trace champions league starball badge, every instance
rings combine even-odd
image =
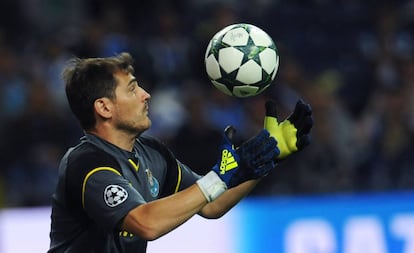
[[[105,188],[104,193],[104,199],[106,204],[110,207],[114,207],[124,202],[128,197],[128,192],[122,187],[118,185],[109,185]]]
[[[150,190],[152,197],[157,197],[159,193],[159,183],[157,179],[155,178],[149,168],[145,170],[147,176],[148,182],[148,186]]]

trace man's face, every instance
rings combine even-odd
[[[133,75],[129,73],[118,72],[114,74],[117,84],[115,91],[116,98],[113,100],[114,106],[113,118],[114,122],[114,127],[120,130],[130,133],[138,135],[147,129],[151,126],[151,121],[148,116],[148,100],[152,96],[141,87],[140,87]]]

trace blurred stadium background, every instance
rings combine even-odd
[[[221,128],[232,123],[242,137],[250,136],[261,126],[264,114],[264,101],[269,98],[277,99],[280,115],[285,118],[292,110],[297,99],[302,98],[313,106],[315,118],[312,146],[288,160],[264,180],[251,196],[223,220],[215,223],[220,228],[212,231],[251,231],[234,239],[237,245],[245,245],[244,249],[235,252],[290,252],[332,252],[363,253],[414,252],[414,208],[412,203],[414,193],[414,0],[340,0],[336,1],[320,0],[299,1],[295,0],[191,0],[128,1],[92,0],[2,0],[0,7],[0,165],[0,252],[10,253],[12,221],[25,220],[20,229],[29,232],[44,231],[36,226],[24,228],[39,210],[44,210],[41,223],[46,234],[39,234],[47,244],[50,197],[56,182],[58,161],[67,148],[77,142],[82,133],[68,109],[60,76],[63,64],[72,56],[85,57],[108,56],[126,50],[135,57],[136,77],[151,94],[150,113],[154,124],[149,132],[164,140],[180,159],[200,173],[205,173],[216,160],[215,151],[221,137]],[[224,26],[239,22],[252,23],[262,28],[272,36],[278,47],[280,55],[280,68],[272,87],[261,96],[245,99],[234,99],[221,94],[209,82],[204,69],[204,52],[211,37]],[[267,248],[246,251],[250,243],[263,241],[257,236],[267,230]],[[251,222],[263,218],[270,223],[253,226]],[[363,231],[357,233],[363,240],[352,238],[352,231]],[[183,237],[167,243],[185,242]],[[234,223],[245,229],[235,230]],[[266,217],[260,213],[268,210]]]

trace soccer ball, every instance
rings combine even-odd
[[[271,37],[261,29],[256,26],[249,24],[240,23],[227,26],[214,35],[207,47],[205,55],[205,65],[207,74],[213,85],[221,91],[230,96],[241,97],[248,97],[257,95],[269,87],[276,75],[279,64],[279,57],[277,48]]]

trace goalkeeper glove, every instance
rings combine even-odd
[[[285,120],[279,123],[277,117],[276,105],[274,101],[267,101],[265,105],[266,113],[264,121],[264,128],[268,130],[271,136],[277,140],[278,146],[280,153],[277,157],[277,162],[296,152],[301,150],[305,147],[310,144],[310,131],[313,125],[312,110],[311,106],[309,104],[305,104],[302,100],[298,100],[293,113]]]
[[[235,131],[234,127],[228,126],[224,131],[223,140],[221,146],[221,152],[217,164],[213,166],[212,170],[196,182],[208,201],[211,202],[223,193],[227,188],[231,188],[251,179],[255,179],[265,175],[276,166],[275,159],[279,154],[275,139],[270,137],[269,133],[266,129],[262,129],[256,136],[241,144],[237,149],[232,142]]]

